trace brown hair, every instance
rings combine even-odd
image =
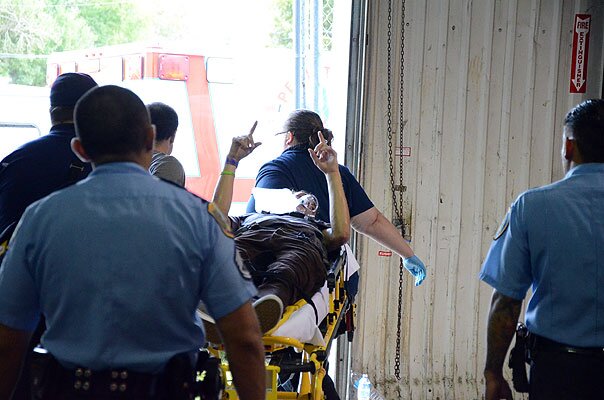
[[[324,127],[320,116],[316,113],[309,110],[300,109],[292,112],[288,117],[284,125],[284,131],[292,132],[298,144],[308,143],[309,148],[314,148],[319,142],[318,132],[321,131],[327,142],[330,146],[333,138],[333,134],[332,131]]]

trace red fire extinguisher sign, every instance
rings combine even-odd
[[[589,47],[589,40],[591,20],[591,15],[587,14],[576,14],[573,31],[573,38],[572,57],[570,83],[570,93],[585,93],[587,85],[587,66]]]

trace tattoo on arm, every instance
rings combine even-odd
[[[487,334],[487,356],[485,370],[501,374],[506,355],[516,328],[521,309],[522,300],[517,300],[503,295],[495,290],[492,297],[491,306],[488,319]]]

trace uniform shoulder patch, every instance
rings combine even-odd
[[[510,210],[508,210],[504,218],[496,232],[494,236],[493,235],[493,240],[498,240],[505,233],[509,226],[510,212]]]
[[[208,212],[216,221],[225,235],[230,238],[235,238],[231,228],[231,222],[229,218],[223,214],[219,208],[212,202],[208,204]]]
[[[1,260],[8,249],[8,244],[9,240],[7,239],[0,243],[0,260]]]
[[[18,221],[15,221],[5,228],[5,230],[0,233],[0,262],[8,250],[8,249],[11,238],[14,234],[18,225]]]

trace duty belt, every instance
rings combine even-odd
[[[595,356],[604,356],[604,347],[577,347],[560,343],[532,333],[529,335],[532,348],[537,351],[548,351],[566,353],[570,353]]]
[[[147,395],[153,394],[149,390],[153,388],[157,383],[159,379],[158,375],[138,373],[126,370],[115,370],[95,372],[85,368],[77,368],[74,370],[68,370],[63,373],[65,377],[63,382],[68,381],[67,387],[71,386],[73,391],[77,393],[96,392],[105,393],[128,394],[143,393]]]
[[[220,360],[209,356],[207,351],[199,350],[196,366],[192,366],[190,355],[186,353],[175,355],[169,360],[162,373],[156,374],[142,373],[121,369],[116,369],[96,371],[81,367],[71,369],[63,368],[52,355],[42,349],[34,351],[32,361],[32,386],[33,398],[37,400],[77,399],[120,399],[189,400],[201,395],[202,399],[220,399],[223,388],[220,371]]]

